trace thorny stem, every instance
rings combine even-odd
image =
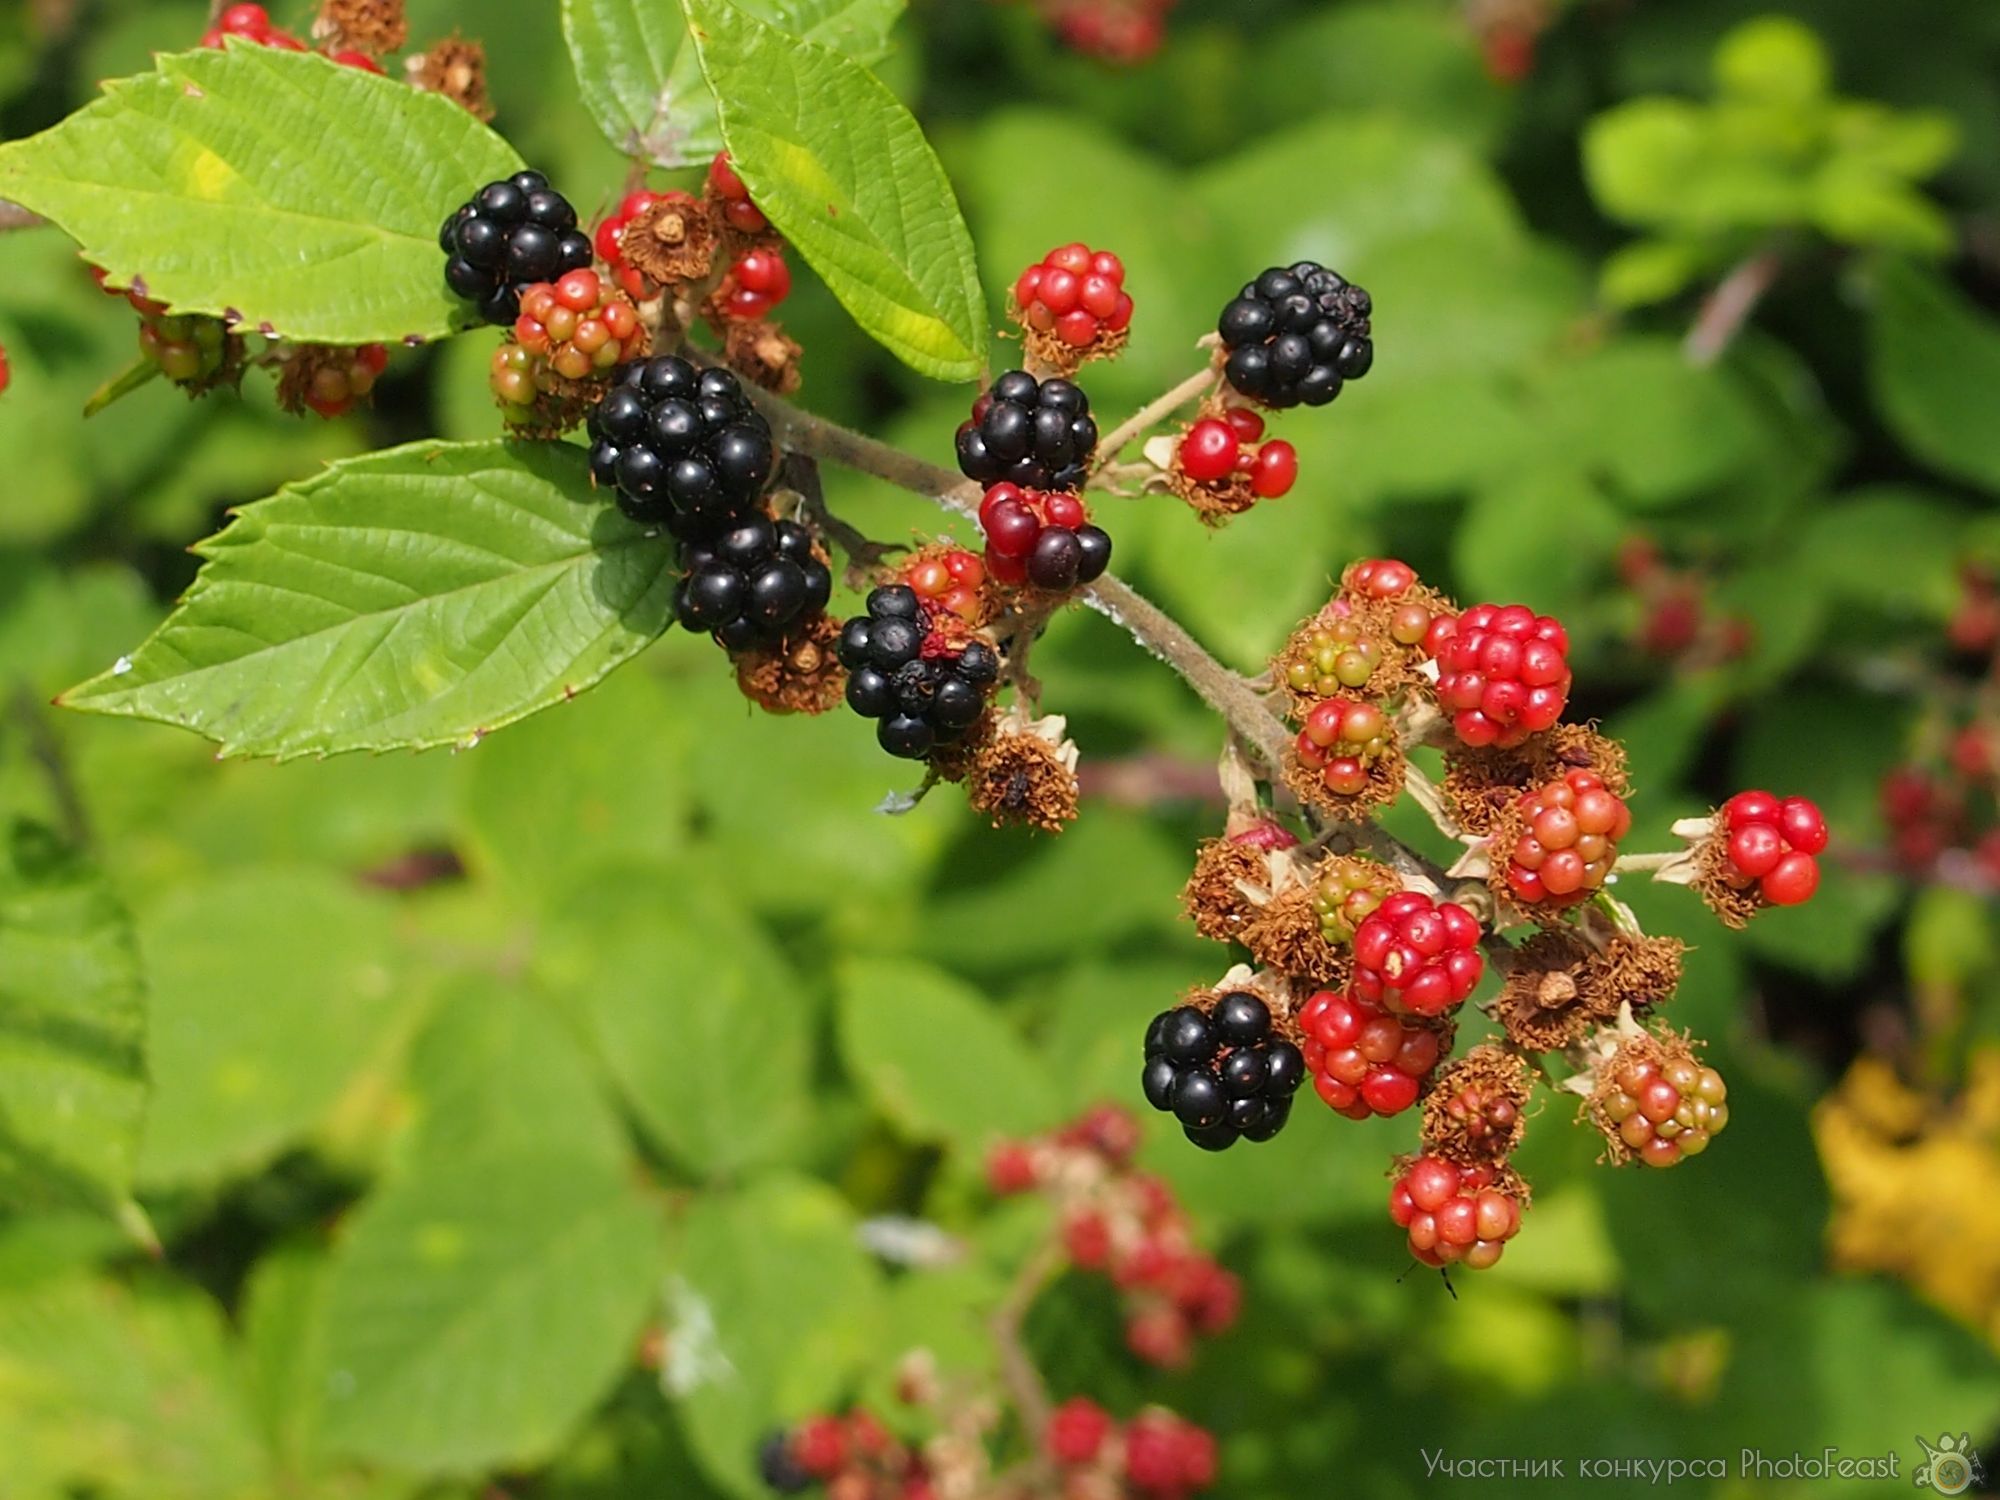
[[[1112,462],[1121,450],[1135,438],[1214,385],[1219,377],[1213,365],[1205,367],[1144,407],[1099,440],[1096,459],[1092,467],[1094,473]]]

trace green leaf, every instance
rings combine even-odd
[[[1719,43],[1713,64],[1718,88],[1739,98],[1800,109],[1823,95],[1828,88],[1830,68],[1824,45],[1810,27],[1790,17],[1765,15],[1733,28]]]
[[[1881,486],[1853,492],[1823,505],[1804,520],[1789,568],[1817,582],[1839,600],[1892,614],[1944,621],[1958,603],[1963,591],[1958,569],[1965,551],[1963,517],[1949,500],[1912,488]]]
[[[64,696],[64,706],[180,724],[220,743],[223,756],[276,756],[474,744],[486,733],[582,691],[654,639],[669,624],[674,548],[591,495],[582,451],[570,445],[494,442],[457,446],[422,442],[331,466],[325,473],[244,508],[224,531],[196,548],[205,565],[173,614],[137,652]]]
[[[185,312],[238,316],[251,329],[267,324],[290,338],[340,344],[440,337],[468,324],[469,310],[444,287],[437,233],[445,216],[486,182],[520,169],[514,150],[462,108],[443,97],[312,55],[236,43],[227,47],[161,56],[153,72],[107,85],[106,95],[42,134],[0,147],[0,195],[56,220],[119,285],[143,281],[149,295]]]
[[[1584,130],[1583,147],[1585,174],[1593,196],[1607,214],[1630,223],[1645,225],[1673,222],[1686,217],[1686,194],[1691,181],[1703,175],[1709,167],[1709,127],[1702,109],[1683,100],[1647,98],[1628,102],[1593,118]]]
[[[1600,293],[1608,303],[1617,308],[1634,308],[1666,300],[1682,291],[1700,274],[1704,261],[1698,248],[1680,240],[1645,239],[1620,247],[1605,260],[1600,273]]]
[[[542,977],[570,1001],[598,1053],[652,1140],[689,1168],[705,1176],[726,1176],[778,1157],[806,1136],[810,1109],[809,1044],[818,998],[785,966],[760,928],[691,870],[677,871],[625,865],[579,887],[556,918],[539,958]]]
[[[580,1161],[616,1168],[626,1157],[625,1137],[587,1056],[546,1000],[487,976],[467,975],[457,978],[412,1046],[408,1064],[408,1101],[416,1119],[409,1154],[415,1170],[440,1169],[483,1151],[548,1149]]]
[[[134,1287],[70,1277],[0,1297],[0,1483],[7,1500],[88,1494],[150,1500],[267,1500],[275,1491],[222,1313],[206,1295],[147,1277]]]
[[[142,1182],[163,1183],[202,1180],[257,1167],[306,1136],[325,1119],[358,1076],[382,1057],[403,1004],[390,951],[388,906],[331,871],[247,866],[210,881],[183,881],[163,899],[139,912],[139,938],[151,992],[151,1047],[154,1081],[139,1164]]]
[[[662,1382],[678,1404],[697,1456],[708,1472],[745,1500],[760,1500],[771,1493],[755,1473],[756,1443],[774,1425],[826,1409],[856,1371],[891,1352],[881,1347],[881,1279],[860,1245],[851,1210],[825,1186],[795,1177],[764,1178],[739,1196],[714,1194],[701,1197],[686,1221],[676,1274],[669,1280],[669,1356]]]
[[[328,1297],[324,1433],[328,1448],[427,1471],[467,1471],[546,1460],[623,1368],[655,1287],[660,1231],[656,1214],[618,1168],[559,1150],[515,1148],[459,1159],[446,1168],[411,1174],[380,1191],[352,1218],[336,1251]]]
[[[988,320],[971,240],[945,173],[915,119],[887,88],[861,65],[828,47],[790,35],[723,0],[682,0],[733,163],[761,210],[803,255],[864,330],[918,372],[943,380],[974,380],[983,366],[988,345]]]
[[[713,99],[704,82],[683,15],[670,6],[638,0],[562,0],[563,29],[585,105],[614,147],[667,168],[703,164],[723,146]],[[875,63],[888,52],[888,31],[902,10],[904,0],[741,0],[743,10],[790,34],[830,47],[865,65]]]
[[[839,974],[840,1042],[848,1068],[861,1080],[876,1103],[900,1128],[917,1139],[945,1141],[968,1150],[980,1150],[996,1136],[1028,1133],[1054,1124],[1058,1104],[1047,1072],[1013,1029],[974,991],[938,969],[908,960],[855,960]]]
[[[1870,374],[1875,396],[1888,423],[1914,455],[1937,470],[2000,491],[2000,426],[1993,421],[1992,393],[2000,387],[2000,328],[1937,275],[1912,265],[1892,262],[1882,265],[1869,327]]]
[[[100,876],[34,825],[17,824],[0,843],[0,1208],[48,1211],[71,1208],[116,1214],[128,1206],[145,1087],[144,1008],[137,956],[127,915]]]

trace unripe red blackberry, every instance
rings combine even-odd
[[[1142,1500],[1177,1500],[1214,1482],[1216,1467],[1215,1443],[1211,1434],[1165,1410],[1144,1411],[1129,1424],[1124,1435],[1124,1472],[1128,1484]]]
[[[713,158],[707,176],[707,184],[711,195],[720,202],[725,222],[743,235],[760,235],[771,229],[769,221],[753,204],[748,189],[733,168],[728,153],[724,150]]]
[[[1016,370],[1002,374],[974,404],[970,418],[957,429],[956,446],[959,465],[964,475],[985,486],[1008,482],[1026,490],[1073,491],[1082,485],[1099,437],[1086,394],[1071,381],[1057,377],[1039,381],[1026,371]]]
[[[982,589],[986,576],[986,565],[978,555],[960,548],[944,548],[935,550],[927,549],[902,569],[903,581],[914,591],[923,609],[934,617],[948,614],[975,626],[984,622],[985,608]]]
[[[202,47],[222,48],[226,38],[233,37],[258,45],[289,51],[303,51],[308,50],[302,41],[273,25],[265,6],[253,3],[239,3],[225,6],[216,17],[214,23],[201,39]]]
[[[613,368],[637,357],[645,350],[646,335],[632,302],[591,268],[568,272],[556,282],[532,284],[521,292],[521,311],[514,325],[515,340],[525,349],[545,360],[555,375],[572,382],[608,375]]]
[[[1464,907],[1452,902],[1436,903],[1423,892],[1402,891],[1386,899],[1357,929],[1353,943],[1354,963],[1353,994],[1404,1014],[1429,1017],[1446,1014],[1468,998],[1483,972],[1479,924]]]
[[[1466,746],[1511,748],[1556,724],[1565,705],[1572,676],[1567,662],[1568,636],[1560,623],[1521,606],[1481,604],[1456,617],[1437,620],[1428,639],[1439,665],[1437,696],[1440,706],[1451,715],[1454,732]]]
[[[1308,713],[1296,741],[1296,751],[1306,767],[1317,775],[1328,791],[1339,796],[1357,796],[1367,785],[1370,767],[1394,748],[1394,734],[1385,714],[1375,704],[1337,696],[1323,700]]]
[[[1277,498],[1289,492],[1298,477],[1298,458],[1294,446],[1278,439],[1255,445],[1255,436],[1245,436],[1245,432],[1262,433],[1262,421],[1244,408],[1234,408],[1222,416],[1203,416],[1189,427],[1175,454],[1180,475],[1195,484],[1225,491],[1232,487],[1245,487],[1254,498]]]
[[[1099,1405],[1085,1396],[1073,1396],[1051,1411],[1044,1433],[1044,1447],[1049,1457],[1060,1465],[1079,1466],[1094,1462],[1115,1428],[1111,1416]]]
[[[11,382],[11,371],[4,347],[0,347],[0,394],[4,394]]]
[[[1383,901],[1403,888],[1395,873],[1377,861],[1349,855],[1326,860],[1314,880],[1312,898],[1323,936],[1331,943],[1350,943],[1359,925],[1379,908]]]
[[[1069,348],[1080,351],[1108,343],[1128,329],[1134,301],[1123,289],[1125,270],[1120,258],[1108,251],[1093,251],[1079,242],[1052,249],[1042,260],[1024,269],[1012,288],[1014,311],[1024,326],[1035,333],[1050,335]]]
[[[1389,1203],[1392,1220],[1407,1231],[1410,1254],[1430,1266],[1463,1265],[1471,1269],[1486,1269],[1500,1259],[1505,1243],[1519,1231],[1523,1198],[1518,1186],[1504,1170],[1485,1165],[1461,1166],[1435,1156],[1420,1156],[1410,1160],[1392,1188]]]
[[[1718,1071],[1698,1064],[1682,1043],[1663,1049],[1631,1048],[1611,1061],[1609,1075],[1592,1101],[1592,1111],[1601,1131],[1623,1148],[1620,1159],[1635,1157],[1652,1168],[1671,1167],[1687,1157],[1701,1154],[1728,1123],[1727,1088]]]
[[[1393,1015],[1377,1005],[1350,995],[1321,989],[1300,1010],[1299,1023],[1306,1036],[1303,1058],[1313,1077],[1316,1092],[1329,1107],[1350,1118],[1397,1114],[1414,1104],[1426,1079],[1433,1073],[1450,1046],[1450,1031],[1436,1023]]]
[[[1190,1004],[1159,1014],[1148,1027],[1144,1042],[1143,1092],[1154,1109],[1173,1112],[1190,1141],[1206,1150],[1224,1150],[1241,1138],[1259,1142],[1273,1138],[1289,1119],[1292,1095],[1306,1075],[1300,1048],[1274,1033],[1271,1012],[1263,1000],[1245,990],[1222,994],[1208,1013]]]
[[[1230,386],[1241,395],[1273,408],[1323,405],[1335,399],[1345,381],[1363,377],[1372,365],[1371,323],[1372,301],[1366,291],[1314,262],[1302,261],[1290,267],[1272,267],[1242,289],[1220,315],[1217,328],[1227,353],[1223,372]]]
[[[1512,815],[1500,826],[1512,838],[1504,871],[1507,893],[1518,903],[1553,908],[1571,905],[1584,900],[1603,886],[1617,856],[1617,843],[1630,831],[1631,815],[1624,801],[1607,788],[1603,777],[1594,771],[1579,768],[1546,785],[1523,794]]]
[[[788,297],[791,287],[791,275],[782,254],[775,248],[758,247],[746,252],[733,266],[716,292],[716,301],[724,317],[735,321],[752,322],[765,318]]]
[[[1781,906],[1801,904],[1816,892],[1819,876],[1816,856],[1826,849],[1829,837],[1825,820],[1816,805],[1801,796],[1779,799],[1764,791],[1743,791],[1730,799],[1721,807],[1719,836],[1726,840],[1721,863],[1721,878],[1732,888],[1745,891],[1754,888],[1765,902]]]

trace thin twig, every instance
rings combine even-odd
[[[0,232],[39,227],[49,223],[44,217],[10,201],[0,200]]]
[[[1093,471],[1103,468],[1112,462],[1123,448],[1136,437],[1203,393],[1217,381],[1217,373],[1211,365],[1204,368],[1141,409],[1100,440]]]
[[[1062,1266],[1064,1255],[1059,1239],[1047,1237],[1021,1265],[1011,1284],[993,1311],[988,1326],[996,1351],[999,1376],[1020,1418],[1032,1451],[1039,1456],[1044,1452],[1043,1437],[1051,1411],[1051,1401],[1044,1380],[1021,1340],[1022,1326],[1034,1301]]]
[[[1785,262],[1783,247],[1773,243],[1743,259],[1712,289],[1684,340],[1683,353],[1688,362],[1698,367],[1710,366],[1725,352],[1775,281]]]

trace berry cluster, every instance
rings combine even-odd
[[[727,152],[719,152],[712,160],[706,179],[710,194],[719,202],[724,221],[732,229],[745,236],[761,235],[771,230],[770,222],[752,201],[748,189],[734,169]]]
[[[1617,555],[1618,575],[1638,602],[1640,612],[1632,640],[1642,654],[1692,668],[1719,664],[1741,658],[1752,644],[1752,623],[1740,614],[1717,611],[1708,596],[1707,580],[1699,570],[1675,568],[1666,561],[1655,542],[1637,535],[1622,542]]]
[[[1128,329],[1133,311],[1133,298],[1123,290],[1125,271],[1119,257],[1108,251],[1093,251],[1078,241],[1050,251],[1042,260],[1026,268],[1016,280],[1012,292],[1015,313],[1029,330],[1052,336],[1070,349],[1081,351],[1100,349],[1118,340]]]
[[[642,355],[648,338],[629,299],[593,268],[567,272],[558,282],[533,284],[521,292],[521,311],[508,340],[495,349],[488,382],[510,425],[527,426],[546,416],[557,430],[573,424],[575,418],[562,411],[563,402],[585,381],[598,384],[584,394],[594,394],[615,368]]]
[[[589,414],[590,466],[597,485],[615,489],[620,508],[636,522],[664,524],[677,538],[694,541],[708,540],[748,519],[772,472],[776,457],[769,424],[749,401],[734,374],[718,369],[699,370],[680,356],[664,355],[629,364]]]
[[[283,350],[278,359],[280,369],[278,391],[279,405],[290,412],[305,408],[330,419],[344,414],[370,395],[390,358],[385,345],[371,344],[353,347],[307,345]]]
[[[1819,874],[1816,857],[1826,848],[1829,836],[1824,818],[1813,803],[1802,797],[1779,799],[1764,791],[1745,791],[1730,798],[1719,811],[1725,840],[1720,871],[1722,881],[1735,890],[1747,892],[1754,888],[1763,901],[1776,906],[1796,905],[1809,899],[1818,888]]]
[[[141,316],[138,340],[141,353],[160,368],[161,373],[176,384],[199,386],[220,376],[229,359],[230,334],[220,319],[198,315],[178,315],[161,312]]]
[[[1523,1198],[1504,1170],[1485,1165],[1460,1165],[1430,1154],[1410,1160],[1390,1191],[1390,1216],[1396,1224],[1406,1230],[1411,1254],[1424,1264],[1436,1267],[1462,1263],[1470,1269],[1487,1269],[1501,1258],[1505,1243],[1519,1230]]]
[[[879,586],[866,597],[866,613],[845,622],[837,648],[840,660],[850,673],[846,695],[849,706],[864,717],[878,720],[877,738],[883,749],[903,759],[925,759],[941,746],[959,742],[984,713],[988,694],[999,677],[999,655],[988,642],[975,637],[953,644],[949,635],[937,630],[934,616],[908,584]]]
[[[1393,745],[1393,734],[1384,712],[1372,703],[1344,697],[1323,699],[1309,711],[1294,745],[1301,762],[1332,795],[1356,797],[1367,787],[1371,768],[1388,755]]]
[[[1293,445],[1279,439],[1259,443],[1264,434],[1264,421],[1252,409],[1230,406],[1221,417],[1204,417],[1194,422],[1180,442],[1177,460],[1180,470],[1188,478],[1202,485],[1218,485],[1240,476],[1256,498],[1277,498],[1289,492],[1298,478],[1298,455]]]
[[[1236,393],[1269,407],[1323,406],[1337,397],[1345,381],[1363,377],[1372,365],[1371,318],[1372,302],[1366,291],[1314,262],[1302,261],[1288,268],[1273,267],[1246,285],[1221,313],[1217,328],[1227,353],[1223,375]]]
[[[1146,1410],[1121,1427],[1102,1406],[1080,1395],[1061,1403],[1050,1415],[1043,1440],[1046,1457],[1062,1471],[1063,1495],[1121,1497],[1131,1500],[1182,1500],[1213,1483],[1216,1472],[1216,1443],[1211,1433],[1160,1407]]]
[[[1355,1119],[1398,1114],[1415,1103],[1423,1085],[1438,1066],[1450,1044],[1450,1031],[1439,1024],[1396,1015],[1353,995],[1321,990],[1310,997],[1299,1013],[1299,1023],[1305,1035],[1304,1058],[1320,1098],[1336,1112]]]
[[[1190,1004],[1160,1014],[1149,1024],[1144,1045],[1143,1091],[1154,1109],[1172,1112],[1189,1140],[1207,1150],[1223,1151],[1242,1138],[1258,1143],[1273,1138],[1289,1119],[1292,1097],[1307,1072],[1300,1048],[1274,1033],[1271,1011],[1260,997],[1241,990],[1220,995],[1208,1013]]]
[[[1433,1136],[1447,1137],[1454,1150],[1438,1152],[1453,1160],[1500,1161],[1510,1154],[1521,1133],[1525,1086],[1511,1089],[1488,1078],[1460,1076],[1461,1070],[1484,1061],[1491,1047],[1478,1049],[1453,1068],[1451,1075],[1441,1076],[1428,1111],[1435,1111],[1436,1123],[1426,1121],[1426,1142],[1431,1145]],[[1515,1059],[1508,1060],[1513,1068],[1522,1067]]]
[[[1223,1332],[1234,1322],[1240,1307],[1240,1289],[1235,1277],[1195,1245],[1189,1220],[1162,1179],[1134,1170],[1131,1162],[1141,1138],[1137,1122],[1124,1110],[1100,1105],[1048,1137],[997,1144],[987,1159],[988,1185],[999,1195],[1039,1191],[1051,1198],[1058,1212],[1063,1249],[1076,1269],[1107,1274],[1124,1298],[1127,1346],[1149,1364],[1176,1369],[1189,1363],[1195,1337]]]
[[[791,274],[782,254],[777,248],[759,246],[748,251],[736,261],[716,291],[715,300],[725,318],[739,322],[754,322],[765,318],[788,297],[791,289]]]
[[[1376,862],[1357,858],[1340,858],[1327,861],[1315,880],[1311,897],[1323,936],[1331,943],[1351,942],[1359,925],[1402,887],[1392,871]]]
[[[685,542],[679,555],[684,574],[674,593],[676,619],[689,631],[709,631],[724,648],[738,652],[781,642],[800,622],[822,612],[831,594],[832,580],[828,564],[817,555],[813,534],[796,522],[756,514],[707,543]]]
[[[970,418],[956,430],[956,452],[962,473],[986,486],[1007,482],[1026,490],[1075,491],[1083,482],[1099,436],[1084,390],[1069,380],[1055,377],[1040,381],[1024,370],[1006,372],[974,402]]]
[[[1728,1122],[1727,1087],[1717,1070],[1699,1065],[1691,1056],[1635,1057],[1617,1068],[1595,1102],[1603,1122],[1614,1129],[1625,1150],[1648,1166],[1663,1168],[1678,1164],[1683,1158],[1701,1154]]]
[[[1464,907],[1452,902],[1439,903],[1420,891],[1401,891],[1387,898],[1356,930],[1353,942],[1354,971],[1352,986],[1354,995],[1405,1015],[1432,1017],[1447,1014],[1468,998],[1483,973],[1479,924]]]
[[[540,172],[525,171],[487,185],[445,220],[438,239],[447,256],[444,281],[454,294],[475,304],[484,321],[503,326],[513,324],[521,312],[521,294],[535,283],[555,281],[569,272],[589,268],[593,255],[590,237],[577,228],[576,211]]]
[[[979,556],[961,548],[944,546],[922,552],[904,567],[901,578],[915,594],[922,609],[935,617],[950,615],[976,627],[984,615],[983,585],[988,570]]]
[[[1505,876],[1508,894],[1520,904],[1555,907],[1577,903],[1602,887],[1616,858],[1618,841],[1630,831],[1631,815],[1624,801],[1607,788],[1603,777],[1595,771],[1577,769],[1542,787],[1523,794],[1515,815],[1521,830],[1509,850]]]
[[[992,484],[982,499],[979,520],[986,539],[985,562],[996,582],[1012,585],[1026,583],[1043,590],[1059,593],[1096,581],[1107,569],[1112,547],[1110,535],[1088,521],[1088,513],[1081,499],[1071,492],[1023,489],[1009,481]]]
[[[815,1485],[824,1486],[829,1496],[862,1500],[936,1500],[924,1457],[897,1440],[873,1414],[858,1408],[843,1416],[815,1415],[789,1429],[768,1434],[759,1445],[757,1455],[759,1474],[770,1488],[780,1494],[797,1493]]]
[[[238,3],[225,6],[201,39],[202,47],[221,48],[227,38],[234,37],[257,45],[295,52],[308,50],[302,41],[272,24],[265,6],[253,3]]]
[[[1560,622],[1519,605],[1476,605],[1453,619],[1442,616],[1433,623],[1427,642],[1438,663],[1437,702],[1451,715],[1454,732],[1466,746],[1512,748],[1556,724],[1565,706],[1572,675],[1567,662],[1568,636]]]

